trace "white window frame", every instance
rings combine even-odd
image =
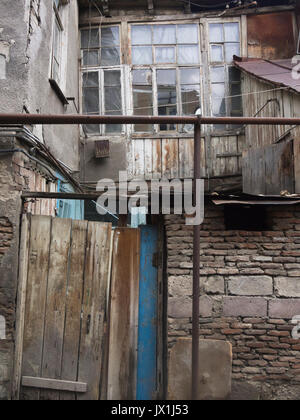
[[[119,115],[124,115],[126,107],[125,106],[125,81],[126,79],[125,74],[126,74],[124,64],[119,66],[92,67],[84,68],[81,73],[81,83],[82,87],[81,104],[81,110],[83,113],[83,75],[87,73],[98,73],[99,91],[99,114],[104,116],[106,112],[105,109],[104,81],[104,71],[120,71],[121,102],[122,106],[121,114]],[[87,133],[88,136],[102,136],[121,136],[125,134],[126,130],[126,125],[122,124],[120,132],[112,133],[106,132],[106,125],[99,125],[99,133]],[[98,115],[98,114],[89,113],[85,115]]]

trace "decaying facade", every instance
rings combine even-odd
[[[127,172],[128,181],[192,179],[194,175],[194,127],[187,124],[121,124],[0,126],[0,399],[67,399],[72,392],[72,399],[138,399],[189,398],[185,388],[188,374],[178,367],[190,346],[192,302],[193,227],[185,224],[185,215],[152,215],[125,218],[117,212],[100,217],[94,200],[77,201],[45,199],[20,200],[23,191],[94,193],[99,180],[104,178],[119,182],[119,171]],[[16,7],[5,0],[0,3],[0,113],[173,116],[178,115],[273,117],[299,117],[300,90],[294,58],[299,50],[300,8],[297,1],[228,2],[228,7],[217,1],[150,1],[28,0]],[[292,126],[203,125],[201,133],[201,176],[205,182],[205,216],[200,235],[200,335],[216,349],[226,341],[224,360],[201,374],[202,398],[300,399],[300,341],[297,334],[297,321],[300,315],[300,233],[299,128]],[[219,388],[211,384],[215,371],[224,386]],[[46,380],[59,381],[60,392],[54,391]],[[30,218],[30,214],[47,218]]]

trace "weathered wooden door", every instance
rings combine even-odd
[[[95,400],[99,399],[103,363],[107,294],[109,279],[112,229],[110,224],[54,218],[46,216],[27,216],[23,220],[20,269],[21,293],[19,305],[18,322],[23,328],[18,329],[24,332],[19,335],[19,354],[16,358],[16,390],[21,383],[20,398],[28,400],[68,400],[72,399]],[[18,374],[18,363],[21,369]]]
[[[151,400],[158,398],[158,356],[160,344],[158,337],[159,326],[158,295],[158,271],[156,258],[158,249],[158,229],[154,226],[144,226],[138,229],[126,228],[119,228],[115,230],[113,251],[111,289],[108,376],[108,386],[107,399],[112,400]]]

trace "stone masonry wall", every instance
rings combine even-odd
[[[225,231],[223,207],[206,206],[205,218],[201,233],[201,287],[200,312],[201,338],[227,340],[233,344],[233,399],[242,398],[261,398],[270,399],[300,398],[300,339],[292,339],[292,331],[296,332],[297,326],[291,322],[294,316],[300,315],[300,207],[280,206],[267,208],[268,221],[273,230],[259,232],[255,231]],[[170,348],[175,342],[177,338],[191,335],[193,228],[185,225],[184,217],[171,215],[165,217],[168,257],[168,335]]]

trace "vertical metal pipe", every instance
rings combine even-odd
[[[200,311],[199,307],[200,287],[200,225],[194,225],[193,234],[193,299],[192,332],[192,400],[199,400],[199,378],[200,374],[199,369],[199,319]],[[201,126],[199,122],[195,124],[194,141],[194,186],[193,190],[194,198],[194,206],[196,203],[196,197],[197,179],[200,179],[201,175],[200,170],[201,135]]]

